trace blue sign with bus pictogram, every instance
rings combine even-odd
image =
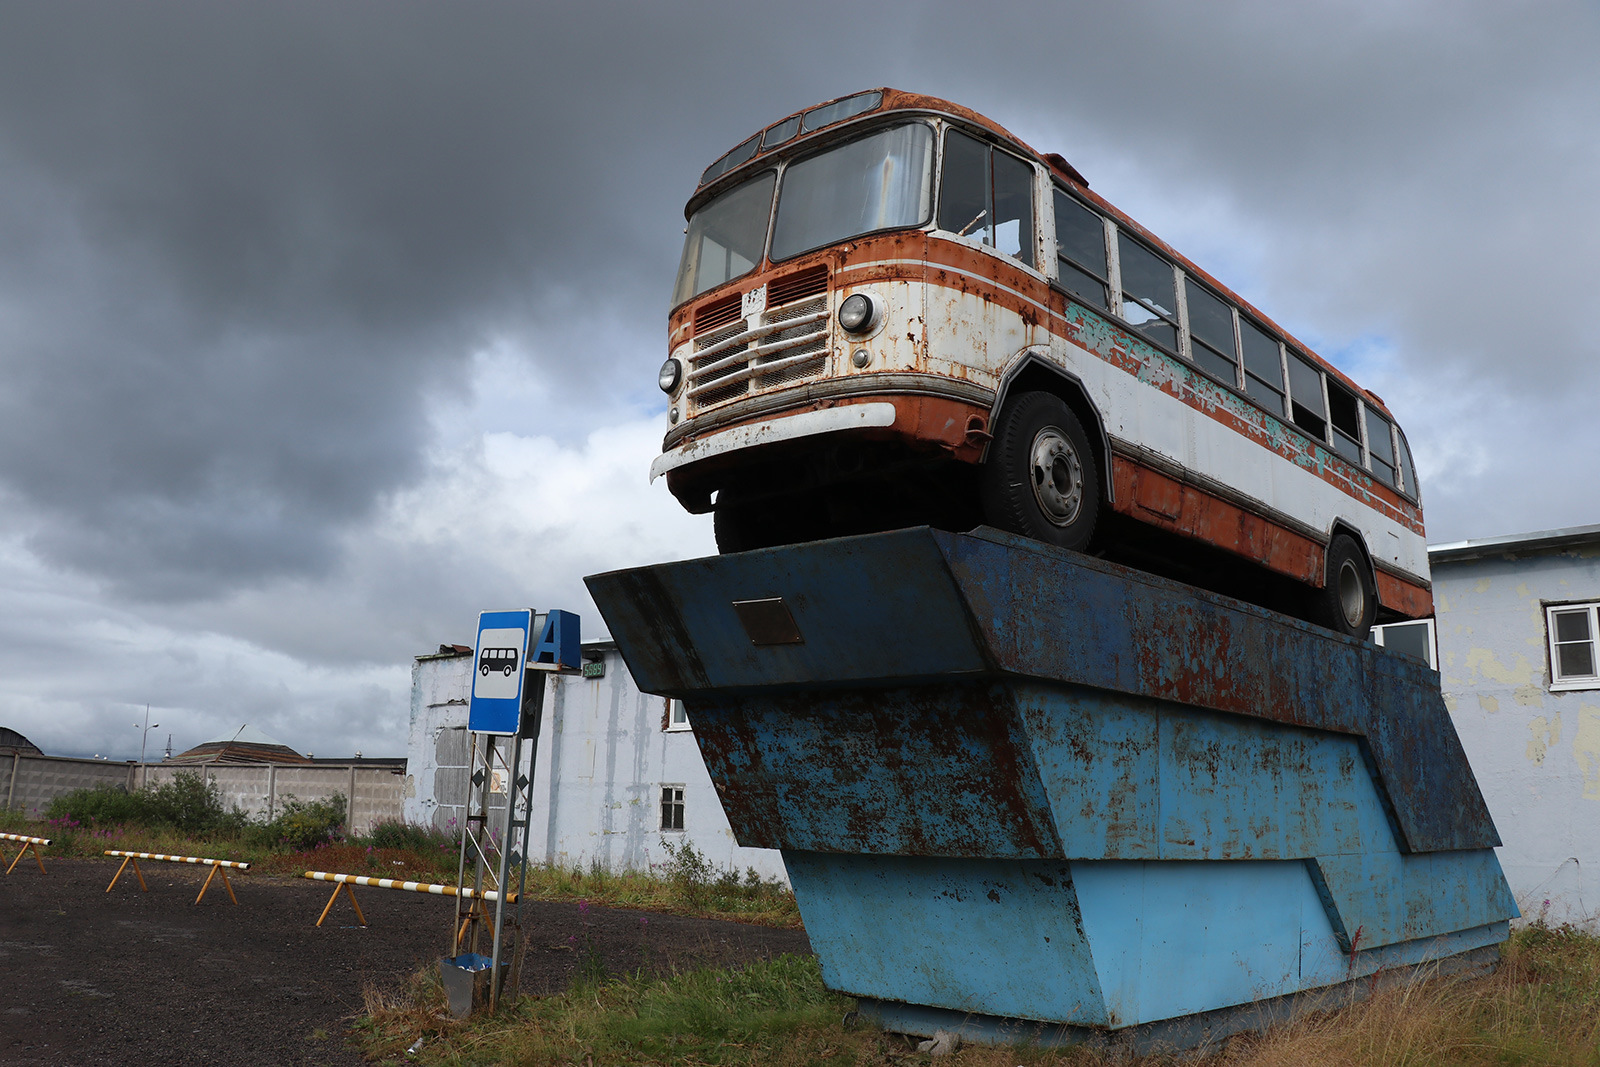
[[[556,671],[581,669],[580,628],[578,615],[559,610],[539,614],[529,610],[484,612],[480,614],[472,680],[468,727],[472,732],[509,735],[518,733],[528,670]]]

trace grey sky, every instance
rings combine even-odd
[[[1600,17],[1594,4],[811,4],[787,16],[738,4],[36,4],[0,1],[0,718],[52,751],[136,753],[131,707],[156,702],[181,748],[251,723],[304,751],[401,750],[410,655],[469,635],[479,608],[568,605],[595,619],[578,581],[585,572],[711,550],[707,521],[687,516],[644,473],[662,428],[654,382],[686,198],[705,163],[768,121],[818,100],[881,83],[953,98],[1072,160],[1102,192],[1389,400],[1417,449],[1433,540],[1600,521],[1594,453],[1600,344],[1588,313],[1600,228],[1592,193],[1600,183]]]

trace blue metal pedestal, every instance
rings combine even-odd
[[[919,528],[591,576],[587,584],[642,689],[685,700],[701,750],[740,844],[780,848],[828,987],[861,997],[864,1012],[905,1033],[959,1028],[975,1039],[1079,1039],[1124,1030],[1183,1045],[1267,1019],[1365,976],[1435,961],[1478,967],[1493,958],[1516,908],[1492,849],[1499,841],[1439,693],[1437,677],[1422,664],[1224,597],[993,531],[960,535]]]

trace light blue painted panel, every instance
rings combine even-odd
[[[1172,862],[1079,862],[1070,864],[1086,934],[1112,1026],[1126,1026],[1278,996],[1302,989],[1301,958],[1308,945],[1337,950],[1334,932],[1304,864],[1298,861]]]
[[[784,850],[784,861],[828,988],[858,995],[1015,1018],[1100,1025],[1108,1024],[1094,968],[1079,925],[1077,903],[1066,863],[1046,860],[958,860],[886,856],[860,856]]]
[[[1016,685],[1013,689],[1033,753],[1033,762],[1050,798],[1054,823],[1067,859],[1293,859],[1366,850],[1398,851],[1397,837],[1356,737],[1072,686]]]
[[[1399,843],[1357,739],[1351,735],[1283,725],[1262,720],[1169,706],[1160,713],[1160,778],[1162,825],[1159,859],[1294,859],[1367,850],[1398,851]]]
[[[1326,892],[1342,923],[1341,938],[1346,947],[1376,947],[1419,938],[1430,938],[1454,930],[1497,922],[1520,914],[1492,849],[1479,850],[1402,855],[1390,852],[1321,857],[1315,862]]]
[[[1157,859],[1160,812],[1157,702],[1121,699],[1101,691],[1081,687],[1017,684],[1011,688],[1032,749],[1033,762],[1051,804],[1054,823],[1065,857]]]

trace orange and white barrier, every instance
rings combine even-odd
[[[41,873],[47,873],[42,862],[42,858],[38,850],[39,845],[47,846],[51,845],[51,839],[6,833],[0,833],[0,840],[20,843],[18,854],[7,869],[5,873],[9,874],[26,853],[31,850],[35,856]],[[3,850],[0,850],[0,861],[3,861]]]
[[[217,873],[221,873],[224,884],[233,903],[238,903],[225,869],[249,870],[249,862],[232,861],[210,858],[112,850],[105,850],[104,854],[113,857],[123,857],[123,862],[105,891],[110,892],[125,869],[132,864],[142,889],[148,893],[148,888],[138,864],[139,859],[205,865],[212,869],[194,903],[199,904]]]
[[[476,891],[469,887],[460,887],[434,883],[424,883],[388,878],[316,871],[306,871],[303,876],[308,879],[337,883],[316,925],[320,927],[341,891],[346,893],[362,926],[368,925],[353,892],[353,886],[357,885],[473,899],[480,908],[483,901],[497,901],[501,895],[495,890]],[[507,901],[514,902],[518,896],[515,892],[506,896]]]

